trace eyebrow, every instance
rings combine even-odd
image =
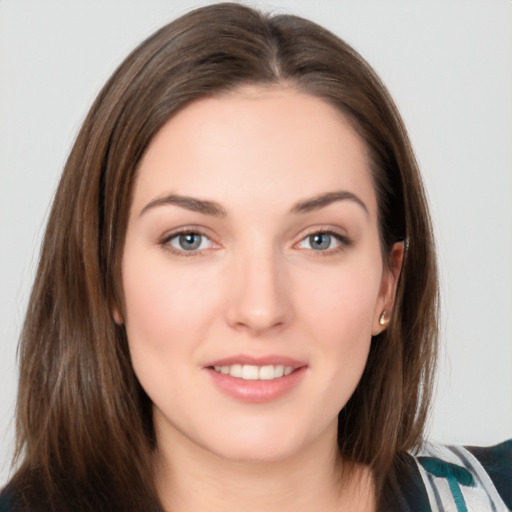
[[[346,200],[352,201],[361,206],[364,211],[369,215],[369,211],[366,205],[358,196],[351,192],[347,191],[335,191],[322,194],[300,201],[293,206],[290,213],[305,213],[321,209],[335,202]]]
[[[143,215],[147,211],[158,206],[167,205],[176,205],[191,211],[213,216],[222,217],[226,216],[227,214],[226,210],[218,203],[213,201],[199,199],[191,197],[172,194],[170,194],[163,197],[156,198],[148,203],[142,210],[139,216]]]
[[[157,198],[151,201],[144,207],[139,215],[140,216],[149,210],[159,206],[168,205],[175,205],[191,211],[218,217],[225,217],[228,213],[219,203],[212,201],[174,194],[170,194],[165,196]],[[368,214],[368,209],[364,202],[356,195],[348,191],[336,191],[322,194],[302,200],[297,203],[291,208],[290,212],[296,214],[300,214],[318,210],[338,201],[348,200],[356,203]]]

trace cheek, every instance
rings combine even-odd
[[[300,315],[310,319],[321,330],[334,331],[338,329],[347,332],[352,331],[355,340],[365,334],[370,335],[375,311],[379,303],[379,293],[381,286],[381,273],[374,263],[366,265],[362,261],[357,265],[346,265],[331,269],[322,269],[322,272],[304,272],[298,280],[298,289],[296,294],[301,311]],[[318,319],[315,323],[312,318]]]
[[[126,258],[123,267],[123,283],[127,322],[127,327],[135,330],[141,330],[143,335],[146,330],[155,333],[165,333],[168,329],[187,330],[196,324],[202,310],[206,309],[211,297],[208,287],[204,287],[204,280],[197,279],[197,272],[170,265],[161,255],[149,258],[138,258],[136,253],[132,258]],[[195,317],[194,321],[188,320]]]
[[[126,322],[126,329],[131,359],[135,374],[148,395],[154,403],[166,410],[171,410],[175,408],[186,409],[186,404],[179,404],[180,397],[184,397],[183,388],[187,389],[187,400],[199,400],[201,396],[195,396],[196,390],[193,385],[194,373],[197,369],[198,359],[197,354],[203,340],[208,337],[209,321],[213,314],[214,304],[218,302],[213,289],[206,288],[197,277],[197,273],[186,269],[177,269],[160,256],[144,260],[131,253],[125,260],[123,268]]]
[[[301,318],[301,331],[307,334],[307,338],[315,340],[315,344],[320,350],[314,352],[315,356],[314,364],[323,371],[330,384],[334,406],[341,408],[346,402],[358,383],[364,370],[372,338],[372,329],[375,311],[378,306],[380,283],[380,274],[373,265],[366,265],[341,267],[335,271],[326,272],[324,276],[305,273],[297,293],[298,303],[297,317]]]
[[[125,301],[126,327],[132,361],[136,372],[142,380],[142,374],[151,377],[152,368],[160,368],[164,362],[168,366],[176,362],[176,367],[183,355],[192,352],[201,339],[205,339],[209,320],[214,315],[215,305],[219,302],[214,287],[205,287],[203,279],[199,280],[195,271],[170,265],[161,255],[144,259],[133,252],[127,253],[130,257],[125,258],[123,269],[123,281]]]

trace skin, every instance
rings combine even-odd
[[[385,267],[379,241],[376,195],[371,180],[364,144],[339,112],[319,99],[288,88],[247,87],[226,95],[199,100],[176,114],[155,136],[140,163],[127,230],[123,264],[124,311],[114,310],[115,320],[126,325],[134,371],[153,403],[158,450],[155,475],[163,504],[174,511],[259,510],[373,510],[372,479],[366,468],[352,467],[351,478],[340,481],[341,462],[336,451],[337,416],[357,386],[365,366],[372,337],[383,329],[378,320],[384,310],[391,310],[402,257],[402,247],[396,244],[390,256],[391,268]],[[274,355],[290,357],[306,366],[302,378],[289,392],[273,400],[257,404],[233,398],[217,388],[205,366],[211,361],[240,354],[256,357]],[[345,196],[302,211],[296,206],[325,194],[343,191]],[[191,211],[198,204],[175,199],[179,196],[215,203],[216,211]],[[199,233],[193,239],[200,242],[198,249],[190,251],[176,232]],[[319,249],[311,235],[317,233],[328,247]]]

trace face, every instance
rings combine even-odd
[[[289,457],[316,443],[336,440],[337,416],[361,379],[373,335],[383,330],[378,317],[391,307],[397,273],[384,268],[379,239],[376,198],[363,143],[340,113],[318,98],[287,89],[246,88],[220,97],[203,99],[185,108],[167,123],[153,139],[140,164],[127,229],[122,268],[125,301],[123,312],[114,311],[116,321],[125,323],[135,373],[153,403],[157,442],[161,447],[187,445],[234,461],[274,460]]]

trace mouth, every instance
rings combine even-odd
[[[245,402],[259,403],[273,401],[290,392],[299,385],[305,376],[308,364],[285,357],[275,356],[260,358],[249,357],[240,355],[216,361],[204,367],[208,372],[215,386],[223,393],[232,398]]]

